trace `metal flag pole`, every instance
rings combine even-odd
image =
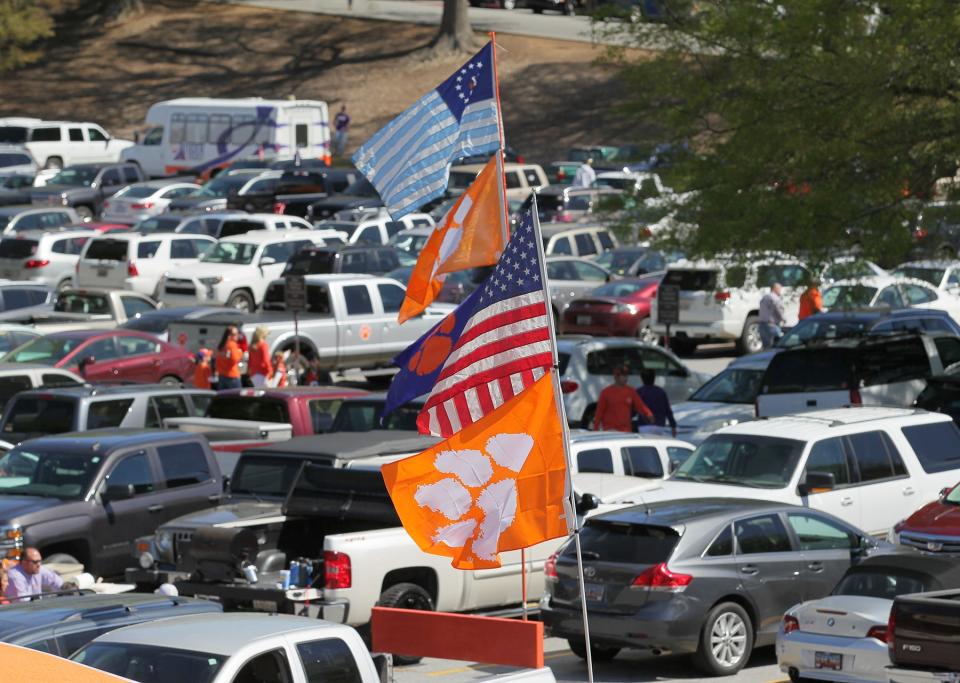
[[[531,206],[533,229],[540,265],[540,275],[544,293],[552,360],[551,372],[555,403],[559,412],[567,474],[567,482],[570,511],[574,524],[573,534],[576,556],[586,656],[588,683],[593,683],[593,669],[583,567],[583,563],[580,539],[580,525],[577,517],[572,472],[572,459],[570,449],[570,436],[560,383],[555,323],[551,303],[546,271],[544,246],[539,222],[536,195],[534,191]]]

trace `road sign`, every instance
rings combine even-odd
[[[680,288],[676,285],[667,285],[662,283],[658,286],[657,297],[657,322],[660,324],[677,324],[679,321],[679,296]]]
[[[296,313],[303,313],[306,309],[306,285],[304,275],[287,275],[285,278],[285,303],[287,312]]]

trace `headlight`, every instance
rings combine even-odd
[[[706,433],[711,433],[728,426],[732,426],[738,424],[739,420],[735,418],[718,420],[705,423],[697,428],[695,432]]]
[[[172,553],[173,548],[172,541],[173,539],[171,530],[158,530],[155,539],[155,544],[159,552],[164,555],[168,555]]]
[[[621,313],[635,314],[639,311],[636,306],[632,304],[617,304],[614,308],[614,312]]]
[[[222,282],[224,280],[223,276],[217,276],[213,277],[199,278],[199,282],[209,287],[211,287]]]
[[[8,525],[4,526],[0,526],[0,557],[13,558],[19,558],[20,553],[24,545],[22,529],[18,526],[14,525]]]

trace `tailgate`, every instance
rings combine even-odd
[[[99,238],[92,242],[78,263],[77,277],[78,285],[86,287],[98,287],[120,289],[124,287],[128,269],[128,255],[129,243],[125,240]]]
[[[680,324],[689,323],[712,323],[723,319],[722,307],[715,297],[718,286],[718,270],[713,268],[686,268],[668,270],[663,279],[663,284],[678,286],[679,290]]]
[[[288,423],[262,422],[216,418],[194,417],[165,418],[163,423],[166,428],[192,433],[204,434],[210,441],[231,440],[254,440],[279,441],[293,438],[293,426]]]
[[[891,659],[894,666],[912,666],[947,670],[956,672],[960,670],[960,650],[957,646],[957,635],[960,631],[960,591],[948,590],[899,597],[895,599],[893,610],[894,630]]]

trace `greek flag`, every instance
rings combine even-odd
[[[443,194],[447,187],[450,162],[462,157],[489,153],[500,148],[499,119],[494,79],[492,43],[488,43],[453,75],[380,130],[354,154],[353,162],[378,191],[392,217],[397,219]]]

